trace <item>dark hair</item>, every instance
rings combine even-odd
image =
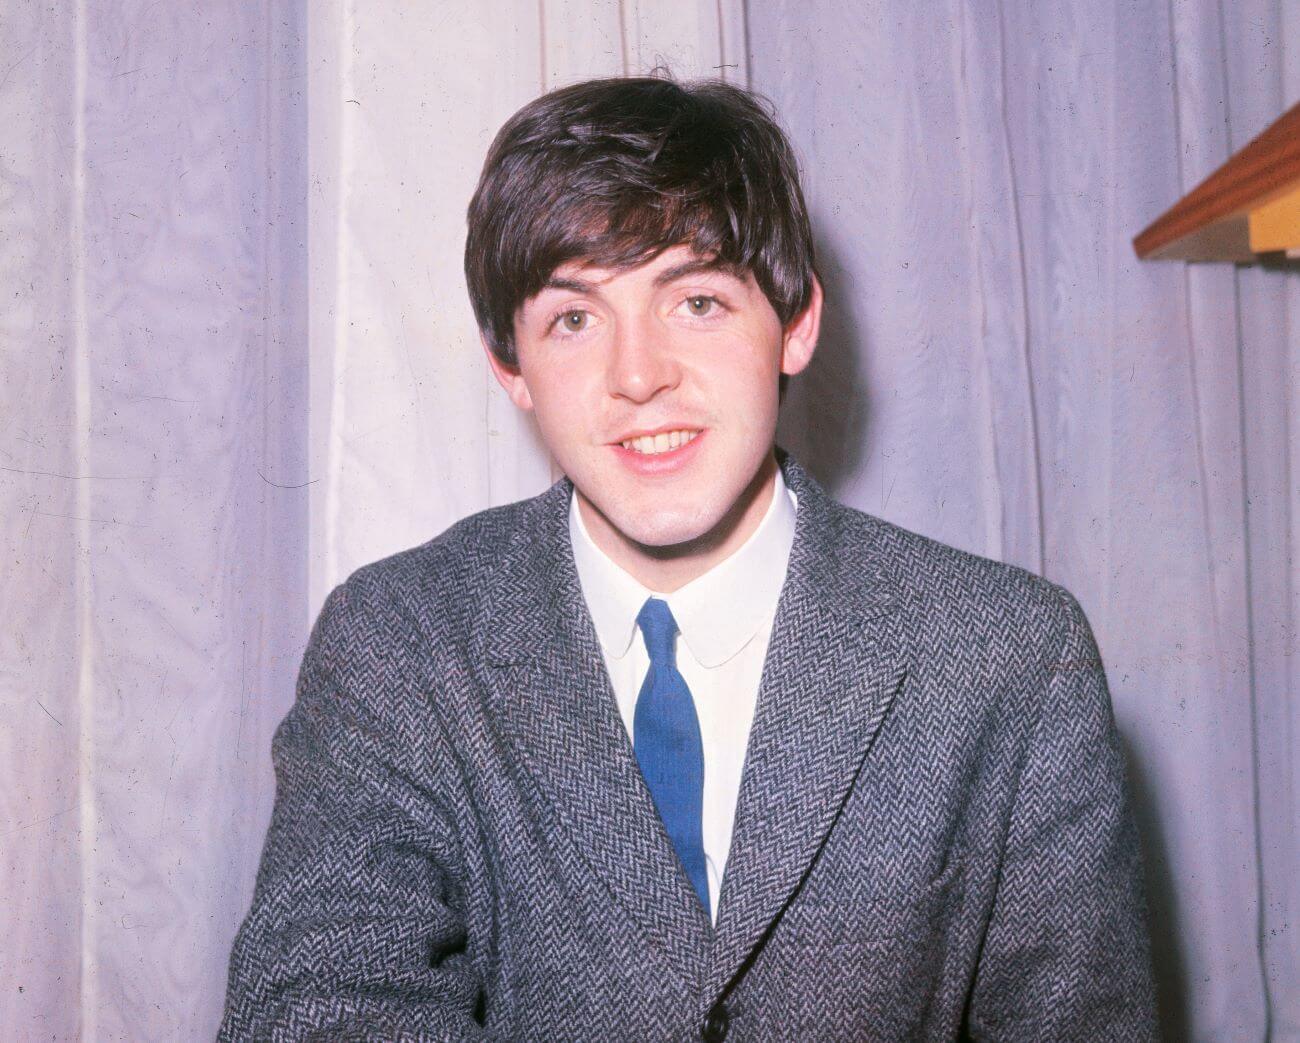
[[[476,320],[491,351],[504,362],[515,365],[514,318],[519,307],[564,263],[575,260],[617,270],[638,266],[674,245],[688,244],[697,252],[751,272],[784,326],[806,308],[811,296],[815,262],[810,228],[793,152],[764,98],[716,79],[681,83],[663,77],[591,79],[552,91],[525,105],[506,122],[494,139],[469,208],[465,263],[466,281]]]

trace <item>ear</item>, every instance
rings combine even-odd
[[[784,331],[781,361],[781,373],[789,375],[797,374],[809,365],[818,341],[823,301],[823,292],[819,281],[814,274],[809,303],[789,324]]]
[[[480,340],[486,354],[489,365],[495,377],[518,408],[526,411],[533,408],[532,400],[519,366],[503,362],[495,355],[484,336],[480,332]]]

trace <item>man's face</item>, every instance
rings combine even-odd
[[[623,538],[646,547],[669,547],[708,535],[740,505],[772,450],[777,419],[779,374],[795,374],[807,365],[815,345],[821,300],[818,286],[811,306],[786,329],[751,275],[713,267],[687,246],[675,246],[637,268],[620,272],[572,263],[559,267],[545,288],[522,305],[514,318],[518,368],[505,367],[488,353],[496,375],[519,408],[535,410],[543,440],[580,495]]]

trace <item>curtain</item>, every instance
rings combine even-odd
[[[1300,7],[1262,2],[912,4],[878,3],[764,3],[750,6],[751,83],[774,99],[802,154],[827,284],[827,330],[812,369],[790,386],[782,436],[848,503],[947,542],[1040,572],[1077,594],[1096,631],[1136,792],[1147,869],[1162,1012],[1169,1040],[1300,1040],[1300,851],[1297,847],[1297,622],[1300,618],[1300,271],[1135,260],[1132,237],[1300,98]]]
[[[1128,239],[1300,96],[1300,12],[1285,0],[1130,4],[575,0],[452,2],[59,0],[0,9],[0,606],[0,810],[5,1039],[209,1039],[219,1019],[229,944],[247,906],[273,793],[269,738],[288,706],[307,630],[327,591],[359,564],[428,539],[467,513],[541,491],[556,474],[530,422],[515,411],[486,370],[460,273],[465,209],[491,135],[514,109],[552,85],[655,68],[749,83],[773,99],[802,159],[828,301],[823,345],[783,406],[781,439],[846,502],[950,543],[1042,572],[1077,593],[1097,631],[1139,801],[1163,1011],[1171,1040],[1300,1040],[1297,934],[1296,653],[1300,276],[1294,270],[1136,262]]]
[[[305,155],[300,127],[306,119],[299,14],[263,3],[10,2],[0,8],[0,397],[0,471],[3,625],[0,629],[0,820],[4,934],[0,1035],[7,1039],[198,1039],[214,1033],[232,930],[245,905],[272,792],[267,754],[270,732],[292,694],[306,589],[305,496],[294,488],[305,443]]]
[[[327,590],[359,563],[434,535],[461,515],[549,485],[551,464],[488,381],[460,276],[464,211],[492,132],[521,103],[554,84],[669,65],[681,75],[744,76],[743,18],[734,0],[430,4],[281,0],[184,4],[137,0],[72,0],[38,5],[12,1],[0,8],[0,344],[0,464],[2,584],[0,778],[5,1000],[0,1009],[4,1039],[210,1039],[220,1016],[230,942],[247,906],[273,794],[269,738],[289,705],[307,630]]]

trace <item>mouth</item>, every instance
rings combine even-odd
[[[690,443],[703,432],[699,429],[682,428],[635,436],[625,439],[618,443],[624,450],[643,456],[654,456],[672,452]]]
[[[699,452],[700,445],[705,441],[706,429],[686,428],[670,428],[651,433],[636,434],[611,444],[611,448],[624,467],[633,475],[645,479],[667,478],[686,468]]]

